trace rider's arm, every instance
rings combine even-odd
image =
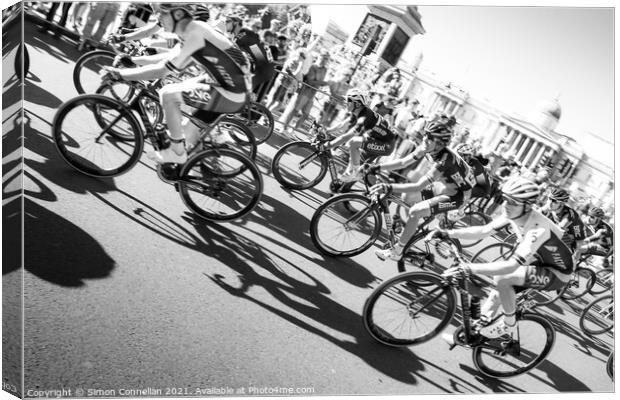
[[[504,218],[500,217],[491,221],[491,222],[485,225],[479,226],[472,226],[453,230],[449,230],[446,232],[451,238],[462,239],[478,239],[482,237],[486,237],[497,231],[502,229],[510,223]]]
[[[151,55],[131,57],[131,61],[138,65],[148,65],[157,63],[163,60],[172,59],[170,58],[174,57],[179,54],[180,50],[180,44],[178,44],[172,49],[167,49],[166,51]]]
[[[584,242],[588,243],[594,241],[603,237],[604,233],[605,233],[605,229],[599,229],[592,235],[584,239]]]
[[[358,134],[358,129],[362,126],[365,119],[366,118],[362,117],[357,120],[355,125],[344,134],[331,141],[326,144],[326,148],[329,149],[337,147],[346,142]]]
[[[185,39],[184,43],[177,55],[168,53],[168,57],[155,64],[138,67],[139,68],[126,69],[118,71],[123,79],[131,81],[144,80],[150,80],[160,78],[174,72],[178,72],[184,68],[190,60],[193,53],[203,47],[204,43],[201,33],[195,30],[189,33]]]
[[[402,169],[407,167],[413,164],[418,161],[423,157],[424,151],[423,146],[419,146],[416,150],[404,157],[399,159],[384,163],[378,165],[380,171],[389,171]]]
[[[120,36],[120,42],[126,41],[130,41],[143,39],[151,36],[162,30],[162,27],[157,24],[156,20],[128,34]]]

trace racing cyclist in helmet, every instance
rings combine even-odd
[[[586,254],[600,256],[604,257],[603,264],[603,268],[609,268],[610,264],[608,258],[613,252],[613,228],[603,220],[605,213],[600,207],[592,207],[588,212],[588,218],[586,224],[586,237],[583,246],[581,248],[582,254]]]
[[[547,202],[540,210],[542,214],[554,222],[558,227],[564,231],[562,239],[567,246],[573,253],[573,260],[576,265],[581,254],[581,247],[585,238],[585,227],[577,211],[566,204],[570,197],[568,192],[561,188],[555,188],[550,192]]]
[[[374,253],[383,261],[387,259],[397,260],[401,258],[403,250],[409,240],[417,231],[419,219],[456,209],[468,200],[475,182],[471,169],[462,158],[451,149],[447,147],[452,137],[455,120],[446,116],[442,116],[428,123],[425,129],[425,135],[421,145],[408,155],[403,158],[371,166],[365,165],[371,172],[388,171],[401,169],[416,163],[426,156],[431,165],[429,172],[415,182],[411,183],[392,184],[380,183],[373,186],[370,190],[370,194],[383,193],[404,193],[403,199],[408,203],[413,205],[408,212],[409,217],[406,223],[405,228],[398,242],[394,247],[382,250],[378,250]],[[433,185],[434,182],[441,182],[441,187]]]
[[[481,315],[480,334],[490,338],[495,338],[507,335],[511,338],[515,338],[517,323],[515,314],[516,310],[515,288],[534,288],[539,290],[556,291],[562,289],[569,280],[574,268],[571,252],[562,240],[562,231],[557,225],[532,207],[540,193],[540,187],[527,178],[516,176],[508,179],[502,188],[504,200],[502,214],[487,225],[469,227],[453,230],[445,230],[439,229],[431,233],[430,237],[465,239],[477,239],[489,236],[510,225],[519,232],[516,250],[509,258],[487,263],[467,263],[445,270],[443,276],[478,274],[494,277],[496,287],[481,307]],[[492,318],[502,305],[503,317]],[[445,335],[445,339],[450,342],[452,338]]]
[[[178,35],[181,41],[180,51],[155,64],[129,69],[122,69],[106,67],[107,73],[105,79],[135,81],[157,79],[172,73],[178,73],[193,62],[203,68],[208,73],[180,82],[164,86],[159,93],[165,119],[170,132],[171,144],[169,148],[148,154],[156,163],[186,163],[187,153],[185,147],[185,137],[192,148],[198,140],[198,128],[189,122],[182,123],[181,105],[185,104],[213,115],[223,113],[235,113],[242,109],[248,100],[247,92],[249,83],[249,63],[245,55],[222,33],[216,30],[206,22],[193,20],[193,6],[181,3],[163,3],[157,5],[159,21],[167,32],[172,32]]]
[[[474,156],[474,149],[472,145],[468,143],[459,143],[454,149],[458,155],[462,157],[471,168],[476,181],[475,185],[472,190],[471,195],[472,198],[488,196],[491,192],[491,185],[489,175],[479,159]]]
[[[250,29],[243,27],[243,19],[238,10],[231,13],[225,17],[226,28],[226,32],[235,44],[249,56],[251,62],[252,72],[254,75],[252,79],[252,91],[256,93],[261,85],[270,81],[275,73],[274,61],[270,50],[266,44],[262,42],[258,34]]]
[[[389,155],[394,151],[397,135],[392,129],[387,120],[367,106],[366,95],[355,88],[346,93],[347,115],[341,124],[328,128],[328,132],[347,130],[345,133],[326,144],[326,149],[334,148],[348,142],[350,146],[349,164],[340,178],[343,182],[352,182],[360,179],[362,175],[359,171],[361,152],[370,157],[377,157]]]

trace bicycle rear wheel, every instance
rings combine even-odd
[[[606,371],[608,375],[612,380],[613,382],[614,378],[614,352],[613,350],[611,354],[610,354],[606,363]]]
[[[365,328],[374,339],[389,346],[408,346],[428,341],[442,331],[449,323],[456,310],[456,296],[453,289],[445,283],[439,275],[426,272],[407,272],[396,276],[380,284],[370,295],[365,303],[363,311],[363,320]]]
[[[222,120],[206,135],[206,142],[216,147],[224,147],[238,151],[252,160],[255,160],[257,153],[257,143],[251,130],[240,122],[235,120]]]
[[[255,102],[250,102],[240,113],[234,114],[230,114],[226,117],[228,118],[239,121],[250,129],[256,139],[257,146],[267,141],[272,134],[274,129],[274,118],[270,111],[263,104]]]
[[[220,148],[205,150],[195,154],[183,165],[179,174],[180,179],[178,185],[180,196],[187,207],[199,216],[205,219],[215,221],[226,221],[240,218],[251,212],[260,200],[263,188],[262,176],[254,163],[247,156],[229,149]]]
[[[380,234],[382,226],[382,218],[377,208],[372,206],[370,201],[366,196],[356,193],[345,193],[331,198],[318,207],[313,215],[310,225],[310,233],[313,243],[322,253],[332,256],[345,256],[350,257],[361,253],[371,247]]]
[[[504,351],[498,351],[499,345],[490,346],[483,344],[474,348],[472,356],[474,364],[479,371],[485,375],[494,378],[506,378],[516,376],[529,371],[545,359],[551,350],[555,341],[555,332],[552,325],[544,316],[533,313],[523,313],[518,320],[518,348]]]
[[[287,144],[278,150],[273,159],[272,164],[272,169],[274,177],[280,184],[286,188],[296,190],[304,190],[312,187],[318,184],[325,176],[327,172],[327,163],[325,159],[318,154],[316,148],[310,143],[303,141],[295,141]]]
[[[582,297],[591,290],[594,285],[596,278],[594,272],[587,268],[581,267],[577,267],[572,275],[570,280],[567,284],[565,289],[561,296],[565,300],[573,300]]]
[[[590,290],[590,294],[596,295],[601,294],[611,289],[614,281],[614,273],[612,269],[601,269],[595,273],[595,283]]]
[[[613,295],[609,294],[598,298],[594,300],[585,307],[582,312],[579,321],[580,327],[587,335],[597,335],[607,332],[613,328],[614,322],[614,303]]]
[[[141,128],[138,122],[128,109],[120,101],[104,96],[91,94],[78,96],[62,104],[55,115],[52,125],[52,136],[55,144],[62,158],[72,167],[85,174],[97,177],[110,177],[119,175],[127,171],[135,165],[140,158],[144,143]]]
[[[94,50],[83,55],[76,61],[73,71],[73,82],[77,92],[80,94],[96,94],[101,84],[101,79],[100,72],[104,66],[112,66],[115,57],[115,53],[107,50]],[[119,82],[115,82],[113,86],[109,89],[109,95],[126,102],[133,96],[134,88],[129,83]]]

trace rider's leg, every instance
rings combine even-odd
[[[515,286],[523,286],[526,281],[526,267],[521,266],[516,270],[509,274],[495,277],[497,296],[490,296],[481,308],[481,315],[485,315],[487,318],[492,316],[497,307],[498,300],[502,307],[504,312],[503,318],[498,319],[491,324],[480,329],[480,333],[485,336],[492,338],[499,337],[507,334],[513,335],[516,331],[516,299]]]
[[[416,200],[416,204],[409,209],[407,222],[399,240],[393,248],[374,251],[377,257],[384,261],[388,258],[395,260],[400,259],[405,246],[409,240],[414,234],[417,231],[419,218],[426,217],[431,215],[431,207],[428,201],[421,201],[421,197],[420,193],[417,193],[418,196]]]
[[[172,84],[164,86],[160,91],[160,100],[163,108],[164,116],[172,141],[170,148],[177,156],[181,156],[185,154],[185,148],[182,141],[184,137],[183,132],[181,106],[183,102],[182,91],[183,93],[183,83],[179,84]]]

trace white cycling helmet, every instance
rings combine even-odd
[[[530,204],[534,203],[540,194],[540,188],[537,184],[530,180],[521,176],[517,176],[508,179],[502,187],[502,192],[504,196],[518,203],[525,204]]]

